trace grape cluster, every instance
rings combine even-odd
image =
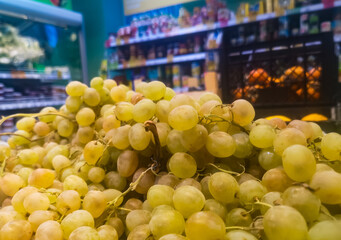
[[[337,133],[324,133],[316,123],[297,120],[287,123],[278,118],[254,120],[255,114],[253,106],[245,100],[237,100],[230,104],[224,104],[216,94],[206,92],[197,99],[183,94],[177,95],[160,81],[138,84],[135,92],[113,81],[97,77],[91,80],[90,87],[75,81],[66,86],[67,98],[65,104],[58,110],[52,107],[43,108],[38,114],[18,114],[1,118],[0,124],[10,117],[22,117],[16,124],[17,132],[1,134],[9,135],[8,142],[0,142],[0,240],[7,240],[64,240],[116,240],[120,239],[137,240],[255,240],[341,240],[341,135]]]

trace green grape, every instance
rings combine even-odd
[[[104,80],[100,77],[95,77],[91,79],[90,84],[91,88],[98,89],[102,89],[104,85]]]
[[[70,213],[79,209],[80,209],[81,204],[81,200],[80,196],[78,192],[74,190],[66,190],[59,194],[59,195],[56,200],[56,207],[59,213],[63,215],[66,215]]]
[[[196,180],[192,178],[186,178],[184,179],[183,179],[177,184],[175,189],[177,189],[183,186],[191,186],[197,188],[200,192],[202,188],[201,189],[201,184]]]
[[[186,235],[189,239],[212,240],[212,239],[219,240],[225,240],[225,224],[221,218],[216,214],[212,212],[208,211],[204,211],[202,212],[197,212],[190,216],[186,223],[185,229]]]
[[[205,198],[201,191],[196,188],[192,186],[181,186],[175,190],[173,197],[173,203],[176,210],[180,212],[183,216],[184,218],[188,218],[193,213],[201,211],[205,204]]]
[[[47,152],[45,157],[48,162],[52,163],[53,158],[57,155],[63,155],[67,157],[69,156],[69,150],[68,146],[64,145],[54,145],[56,146],[51,146],[51,148],[46,148],[46,152]]]
[[[151,219],[151,214],[149,211],[143,210],[141,210],[137,209],[139,210],[134,210],[128,213],[128,214],[126,217],[126,225],[128,230],[131,231],[138,226],[146,224],[148,224]]]
[[[139,163],[138,155],[135,151],[129,150],[124,150],[119,156],[117,162],[117,170],[119,174],[123,177],[129,177],[129,176],[133,175],[137,168]]]
[[[154,208],[161,205],[173,205],[173,199],[174,189],[168,186],[164,185],[153,185],[148,191],[147,195],[147,199],[150,205]]]
[[[117,230],[118,237],[121,237],[124,232],[125,228],[125,227],[122,221],[119,217],[111,217],[107,220],[106,224],[111,226],[115,228],[116,232]]]
[[[103,181],[105,177],[105,170],[103,168],[97,167],[91,167],[89,171],[88,172],[88,179],[94,183],[99,183]]]
[[[106,208],[106,204],[107,204],[105,195],[103,192],[99,191],[95,191],[91,190],[93,191],[89,191],[85,196],[83,200],[82,206],[84,210],[86,210],[90,213],[91,213],[94,218],[96,218],[100,216],[104,211]]]
[[[198,103],[201,105],[205,104],[206,102],[214,100],[215,101],[219,102],[221,104],[222,102],[220,98],[217,94],[210,92],[206,92],[202,94],[201,95],[199,98]]]
[[[100,103],[101,97],[100,99],[100,95],[96,89],[92,88],[87,88],[84,93],[83,98],[83,100],[87,105],[92,107],[96,106]]]
[[[116,129],[113,136],[112,135],[111,141],[112,145],[116,148],[120,150],[122,150],[127,149],[130,145],[129,138],[129,134],[131,127],[130,125],[125,125]]]
[[[58,218],[58,214],[56,212],[45,210],[38,210],[36,211],[35,211],[31,214],[29,216],[27,220],[28,220],[31,225],[33,231],[36,232],[40,225],[47,221],[51,220],[55,220]]]
[[[306,139],[308,139],[312,137],[313,135],[313,129],[311,125],[307,122],[299,120],[294,120],[290,122],[287,127],[290,128],[295,128],[299,130],[305,135]]]
[[[260,200],[267,192],[267,188],[258,181],[254,180],[249,180],[244,182],[239,186],[239,199],[242,204],[249,207],[256,201],[256,199]]]
[[[143,94],[144,88],[146,87],[148,83],[146,82],[139,82],[137,85],[136,83],[135,90],[138,94],[139,93]]]
[[[117,204],[120,205],[123,201],[123,197],[121,197],[122,194],[123,193],[115,189],[105,189],[103,192],[105,196],[106,200],[106,202],[109,202],[114,200],[117,199]]]
[[[285,190],[282,197],[283,199],[283,204],[294,208],[300,212],[307,222],[312,222],[315,220],[319,217],[320,207],[321,207],[321,203],[320,199],[309,190],[306,188],[302,186],[292,186]]]
[[[207,199],[204,206],[203,211],[210,211],[215,213],[219,216],[224,220],[225,220],[227,214],[227,210],[225,206],[221,203],[217,201],[214,199]]]
[[[30,240],[33,232],[31,226],[29,222],[25,220],[12,220],[14,221],[10,221],[4,225],[1,229],[0,234],[0,239],[3,240],[11,240],[15,239],[26,240]]]
[[[57,173],[61,172],[61,170],[66,168],[72,165],[72,163],[68,158],[63,155],[56,155],[53,159],[52,161],[52,165],[54,169],[55,169]]]
[[[128,199],[126,203],[125,203],[123,207],[127,209],[134,210],[142,209],[143,202],[140,200],[135,198],[131,198],[129,199]]]
[[[61,225],[64,234],[63,235],[65,239],[69,239],[68,238],[73,231],[79,227],[84,226],[94,227],[94,220],[92,216],[88,211],[84,210],[77,210],[69,214],[62,220]]]
[[[333,132],[331,133],[329,133],[322,137],[321,145],[321,149],[322,153],[327,159],[332,160],[341,160],[340,156],[341,150],[341,135],[337,133]]]
[[[24,167],[20,169],[17,174],[19,176],[25,181],[25,186],[28,182],[28,179],[30,175],[33,171],[33,169],[32,168]]]
[[[314,192],[320,199],[322,203],[329,204],[341,204],[341,174],[334,171],[319,171],[321,172],[316,172],[313,176],[310,182],[310,187],[315,190]]]
[[[340,220],[338,221],[328,220],[326,221],[318,222],[309,229],[309,240],[339,240],[341,239],[341,235]]]
[[[163,236],[158,240],[189,240],[189,239],[181,235],[177,234],[168,234]]]
[[[0,162],[2,162],[6,159],[11,155],[11,150],[9,146],[10,145],[4,144],[0,144]]]
[[[109,109],[110,113],[110,114],[114,114],[114,112],[115,108],[117,107],[112,104],[106,104],[102,106],[100,110],[100,115],[103,116],[104,116],[104,115]]]
[[[166,87],[166,89],[164,97],[165,100],[170,101],[176,94],[174,90],[168,87]]]
[[[18,135],[14,135],[10,138],[12,139],[14,144],[18,146],[25,145],[25,144],[29,144],[31,142],[28,139],[32,138],[31,137],[30,133],[27,132],[23,130],[20,130],[13,132]]]
[[[251,131],[250,132],[250,141],[255,147],[262,148],[268,148],[273,146],[273,142],[276,135],[275,131],[273,127],[268,125],[258,125],[254,127],[253,127]]]
[[[235,141],[232,136],[225,132],[218,131],[210,133],[207,138],[206,147],[209,153],[216,157],[223,158],[233,155],[236,149],[236,145]]]
[[[56,221],[55,221],[50,220],[43,223],[39,226],[35,235],[35,240],[42,240],[46,239],[53,240],[63,240],[63,232],[61,227],[60,224]]]
[[[67,119],[65,119],[61,120],[58,124],[58,128],[57,130],[59,135],[63,137],[70,137],[72,135],[74,128],[74,126],[72,122]]]
[[[86,127],[82,127],[78,128],[77,135],[78,141],[83,144],[86,144],[92,140],[94,136],[94,129],[88,126]]]
[[[248,232],[243,230],[234,230],[232,231],[228,231],[230,232],[226,233],[226,240],[241,240],[239,239],[248,240],[257,240],[257,238],[255,236]]]
[[[293,181],[288,177],[286,173],[282,167],[277,167],[269,170],[263,175],[262,180],[263,185],[271,192],[271,191],[275,191],[282,192],[286,189],[292,185]]]
[[[122,88],[118,86],[114,87],[110,90],[110,95],[112,100],[117,103],[120,102],[125,101],[126,97],[126,93],[125,89]]]
[[[211,116],[210,115],[212,110],[217,106],[221,105],[221,102],[220,102],[216,100],[211,100],[209,101],[208,101],[202,104],[201,105],[199,112],[199,115],[202,116],[208,116],[213,117]],[[199,103],[200,105],[200,102]]]
[[[313,154],[307,147],[300,145],[292,145],[284,150],[282,157],[283,167],[288,176],[295,181],[304,182],[310,180],[316,170],[316,162],[315,158]]]
[[[232,136],[236,144],[236,149],[234,153],[233,152],[233,156],[240,158],[244,158],[249,157],[252,153],[253,147],[250,141],[249,137],[247,133],[241,132],[242,133],[237,133],[233,135]]]
[[[100,240],[118,240],[118,234],[114,227],[113,227],[109,225],[103,225],[98,228],[97,229],[98,234],[100,238]]]
[[[38,162],[39,158],[39,156],[34,150],[30,149],[24,149],[20,151],[17,156],[18,156],[20,163],[26,165],[31,165]]]
[[[233,208],[232,210],[227,213],[225,221],[226,222],[226,226],[234,226],[249,227],[252,222],[252,218],[249,212],[242,208]]]
[[[65,104],[66,108],[69,112],[74,113],[78,111],[83,102],[81,98],[82,97],[74,97],[70,96],[66,98]]]
[[[152,233],[155,238],[158,239],[163,236],[167,234],[173,233],[178,234],[182,234],[185,228],[185,222],[182,215],[177,211],[175,210],[163,210],[159,213],[153,215],[149,223],[149,226]]]
[[[85,145],[83,154],[84,156],[84,160],[90,165],[95,165],[101,157],[105,149],[105,146],[100,142],[95,140],[89,142]]]
[[[155,182],[155,184],[166,185],[171,187],[174,188],[178,185],[180,181],[178,177],[177,177],[171,173],[165,174],[159,177],[158,178]]]
[[[133,113],[134,105],[128,102],[119,102],[116,106],[115,110],[114,111],[116,117],[121,121],[129,121],[133,119]]]
[[[0,188],[2,192],[8,196],[14,196],[25,184],[24,180],[19,176],[15,174],[11,173],[6,173],[1,177],[0,178]]]
[[[147,239],[150,237],[151,233],[150,229],[149,224],[146,224],[138,226],[137,227],[133,229],[134,230],[130,232],[127,238],[127,240]]]
[[[247,101],[242,99],[235,100],[232,104],[231,110],[233,115],[233,122],[241,126],[245,126],[251,123],[253,120],[255,116],[255,111],[252,105]]]
[[[162,122],[168,123],[168,115],[170,111],[170,102],[166,100],[161,100],[157,102],[156,107],[155,115],[161,123]]]
[[[159,139],[161,147],[163,147],[167,145],[167,139],[168,135],[171,130],[171,129],[168,124],[163,122],[160,122],[155,124],[156,126]]]
[[[151,140],[151,133],[146,131],[146,130],[143,124],[141,123],[135,123],[129,130],[129,135],[128,133],[129,142],[132,148],[139,151],[143,150],[147,148]]]
[[[63,187],[64,191],[67,190],[74,190],[78,192],[80,196],[85,196],[88,191],[88,188],[86,183],[83,179],[78,176],[74,175],[70,175],[65,178],[63,182]]]
[[[187,105],[182,105],[184,106],[179,106],[175,108],[169,113],[168,118],[168,122],[171,127],[177,130],[181,131],[188,130],[194,127],[195,127],[198,122],[198,114],[196,110],[196,109],[191,106]]]
[[[267,238],[270,240],[298,240],[307,239],[308,230],[305,220],[301,214],[295,209],[291,207],[287,206],[274,206],[268,210],[264,216],[263,221],[264,230]]]
[[[188,105],[194,107],[192,108],[196,109],[196,102],[192,97],[185,94],[177,94],[179,95],[175,95],[170,101],[170,110],[172,110],[177,107],[184,105]]]
[[[57,110],[53,107],[47,107],[43,108],[40,112],[40,114],[47,114],[44,116],[40,116],[39,119],[41,121],[47,123],[53,122],[55,120],[56,116],[57,115],[48,115],[51,113],[57,113]]]
[[[87,87],[86,85],[78,81],[71,81],[66,87],[65,89],[67,94],[70,96],[79,97],[83,95],[85,90]]]
[[[103,86],[104,87],[108,89],[109,90],[113,89],[112,88],[117,86],[117,84],[115,80],[109,79],[105,79],[103,83],[104,83]]]
[[[127,183],[126,178],[121,177],[117,172],[113,171],[107,173],[104,179],[104,184],[106,187],[107,188],[112,188],[121,191],[125,188]]]
[[[212,196],[218,201],[224,203],[232,203],[236,194],[239,190],[239,186],[237,182],[234,177],[227,173],[221,172],[217,172],[210,176],[209,183],[209,190]]]
[[[262,197],[261,202],[269,204],[273,206],[277,205],[281,205],[283,203],[282,194],[283,193],[277,192],[268,192]],[[261,213],[264,215],[269,208],[268,206],[261,205],[260,208]],[[287,205],[286,203],[285,205]]]
[[[211,177],[209,176],[204,177],[200,182],[201,186],[201,190],[205,197],[205,199],[213,199],[213,197],[210,192],[209,189],[209,181]]]
[[[297,144],[301,145],[306,146],[306,140],[305,136],[301,131],[294,128],[287,128],[282,130],[276,135],[276,136],[273,143],[274,149],[277,154],[281,156],[285,149],[290,146],[293,145]]]
[[[78,239],[87,240],[100,240],[100,237],[98,233],[94,228],[87,226],[82,226],[77,228],[70,234],[70,235],[68,239],[71,240],[80,240]]]
[[[113,102],[112,98],[111,97],[110,91],[106,88],[100,88],[102,89],[97,89],[95,90],[99,93],[100,97],[100,101],[99,105],[108,104],[112,104]]]
[[[35,125],[36,121],[36,119],[32,117],[25,117],[21,119],[16,123],[16,126],[18,130],[23,130],[27,132],[28,132],[32,131]]]
[[[49,208],[50,204],[49,198],[44,194],[43,193],[36,192],[29,194],[24,200],[23,205],[26,211],[31,214],[32,213],[35,211],[40,210],[46,210]]]
[[[226,123],[229,126],[233,126],[229,124],[233,121],[232,116],[232,111],[230,107],[228,106],[221,105],[217,105],[211,109],[210,114],[213,116],[210,116],[210,119],[214,121],[220,122],[223,120],[225,121],[222,123]]]
[[[208,135],[208,133],[206,129],[203,125],[197,124],[196,126],[192,128],[182,132],[182,136],[181,141],[182,145],[189,151],[191,152],[195,152],[199,150],[205,145]]]
[[[168,150],[172,153],[182,152],[186,152],[187,151],[185,147],[183,146],[181,142],[182,136],[182,132],[174,129],[170,131],[167,137],[167,142],[166,140]]]
[[[79,161],[75,163],[74,162],[73,168],[75,169],[76,175],[80,177],[86,181],[88,180],[88,173],[92,166],[89,165],[85,162],[87,161]]]
[[[311,124],[312,130],[312,135],[310,139],[313,140],[314,140],[320,137],[323,137],[323,132],[320,126],[317,124],[313,122],[309,122],[310,126]]]
[[[111,130],[112,129],[113,129],[117,128],[121,126],[121,122],[115,117],[117,116],[111,115],[104,117],[103,120],[102,127],[105,132],[107,132]]]
[[[19,213],[26,214],[27,212],[23,204],[25,198],[29,195],[33,193],[38,191],[38,189],[34,187],[29,186],[21,189],[14,194],[11,200],[11,203],[14,209]]]
[[[154,81],[147,83],[147,84],[144,88],[143,92],[144,96],[154,101],[155,101],[159,100],[163,98],[166,92],[166,88],[165,84],[159,81]]]
[[[259,154],[258,157],[258,161],[260,165],[263,169],[268,170],[276,167],[281,166],[282,162],[282,158],[273,151],[273,148],[268,148],[270,149],[262,149]]]
[[[316,172],[323,171],[333,171],[333,168],[326,164],[322,163],[317,163],[316,166]]]
[[[139,123],[143,123],[153,117],[156,111],[156,105],[152,100],[148,99],[143,99],[133,106],[133,117],[134,121]]]
[[[167,164],[170,171],[171,172],[176,176],[180,178],[188,178],[192,177],[196,173],[197,167],[195,159],[190,155],[186,153],[175,153],[169,160]]]
[[[90,126],[95,120],[96,115],[95,115],[94,111],[90,108],[84,107],[86,108],[83,108],[79,111],[77,112],[76,116],[76,120],[79,125],[83,127],[86,126]]]
[[[105,188],[102,184],[96,183],[92,183],[88,185],[88,186],[89,191],[101,191],[101,192],[105,190]]]
[[[37,122],[34,126],[33,130],[35,134],[36,134],[41,137],[43,137],[50,133],[50,128],[48,124],[44,122]]]

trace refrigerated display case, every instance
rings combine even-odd
[[[63,88],[70,80],[75,80],[87,82],[87,66],[84,35],[83,18],[81,14],[56,7],[36,2],[25,0],[18,0],[12,1],[0,0],[0,115],[6,115],[15,112],[35,112],[46,106],[53,106],[58,107],[62,105],[66,96]]]

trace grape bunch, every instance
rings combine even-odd
[[[237,100],[230,104],[224,104],[216,94],[205,92],[197,100],[185,94],[178,94],[158,81],[140,83],[134,92],[124,85],[119,85],[113,80],[107,80],[97,77],[91,80],[90,87],[76,81],[71,82],[65,87],[68,97],[61,108],[46,107],[36,114],[16,114],[1,118],[0,125],[8,118],[19,118],[16,132],[0,134],[9,136],[7,142],[0,142],[0,240],[61,240],[65,239],[76,240],[247,240],[341,240],[341,135],[337,133],[324,133],[316,123],[296,120],[287,123],[278,118],[255,120],[255,110],[247,100]]]

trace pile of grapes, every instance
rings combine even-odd
[[[182,94],[176,95],[172,89],[157,81],[139,84],[134,92],[112,80],[93,78],[89,87],[79,82],[71,82],[65,87],[69,97],[59,111],[52,107],[43,108],[38,114],[16,114],[1,118],[0,125],[9,118],[19,118],[16,133],[1,133],[8,136],[8,141],[0,143],[0,240],[116,240],[120,239],[141,240],[341,240],[341,135],[334,133],[324,134],[318,124],[296,120],[287,123],[278,118],[254,120],[255,112],[251,104],[244,100],[237,100],[230,104],[223,104],[220,98],[212,93],[204,93],[197,99]]]

